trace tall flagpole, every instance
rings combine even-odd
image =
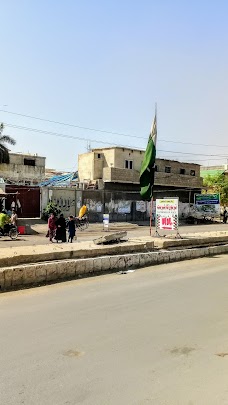
[[[153,188],[154,184],[151,188],[151,193],[150,210],[150,236],[152,236],[152,224],[153,208]],[[155,111],[156,127],[156,132],[157,130],[157,102],[155,102]],[[155,180],[155,166],[154,168],[154,182]],[[156,215],[155,217],[155,222],[156,220]],[[155,146],[156,148],[156,145]],[[155,225],[156,227],[156,224]]]

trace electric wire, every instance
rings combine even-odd
[[[20,126],[8,123],[4,123],[4,125],[8,127],[17,129],[22,130],[53,136],[65,138],[74,139],[101,144],[109,145],[124,148],[140,150],[142,150],[138,147],[118,144],[112,143],[106,141],[90,139],[89,138],[81,137],[70,135],[59,133],[48,131],[43,130],[35,128],[32,128],[24,126]],[[197,156],[218,157],[227,158],[227,155],[209,154],[200,153],[188,152],[175,151],[169,150],[157,149],[158,152],[162,152],[169,153],[185,155]]]
[[[110,134],[115,135],[132,138],[141,139],[147,140],[148,138],[131,134],[127,134],[120,132],[106,130],[95,128],[77,125],[75,124],[68,123],[61,121],[57,121],[43,118],[31,115],[25,114],[9,111],[2,109],[0,109],[0,112],[17,116],[31,119],[61,125],[70,127],[80,129],[97,132]],[[211,147],[228,148],[228,145],[209,144],[199,143],[188,142],[169,140],[163,139],[159,139],[159,142],[187,145],[200,146]]]

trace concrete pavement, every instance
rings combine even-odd
[[[12,241],[9,237],[0,237],[0,248],[6,247],[27,246],[42,245],[46,245],[50,244],[49,240],[45,236],[47,232],[47,224],[42,224],[40,225],[33,225],[34,230],[41,233],[34,235],[20,235],[16,241]],[[210,232],[228,231],[228,224],[218,223],[213,224],[201,225],[186,225],[180,226],[180,235]],[[139,226],[132,224],[127,224],[121,223],[120,225],[116,224],[112,224],[110,231],[127,230],[128,237],[132,239],[134,238],[149,237],[149,226]],[[77,237],[79,242],[90,241],[105,234],[102,228],[102,224],[90,224],[88,229],[84,231],[77,230]],[[174,235],[176,232],[170,232],[161,232],[161,235]],[[156,231],[153,227],[153,233]]]
[[[227,256],[216,256],[187,262],[173,263],[142,269],[126,275],[110,275],[68,282],[62,284],[15,292],[0,295],[1,353],[1,377],[0,381],[1,403],[8,405],[26,404],[31,405],[76,405],[80,404],[89,405],[226,405],[228,401],[227,376],[228,368],[228,325],[227,321],[228,303],[227,299],[228,285]]]

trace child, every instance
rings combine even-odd
[[[72,215],[69,217],[68,228],[68,234],[69,232],[68,242],[72,243],[74,237],[76,232],[75,231],[75,224],[74,217]]]
[[[48,230],[49,238],[50,242],[53,242],[53,238],[55,237],[56,227],[56,222],[55,217],[53,213],[52,212],[48,220]]]

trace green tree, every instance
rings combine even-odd
[[[3,132],[4,126],[2,122],[0,125],[0,163],[9,163],[9,150],[6,146],[5,144],[15,145],[16,143],[16,142],[13,138],[9,137],[11,136],[3,135]]]
[[[211,175],[207,175],[204,179],[204,187],[206,188],[206,192],[212,193],[220,193],[220,199],[221,205],[223,205],[228,206],[228,179],[224,173],[217,173],[219,174]]]
[[[42,218],[47,221],[49,216],[52,212],[56,217],[61,213],[61,209],[55,204],[51,202],[50,201],[43,212]]]

